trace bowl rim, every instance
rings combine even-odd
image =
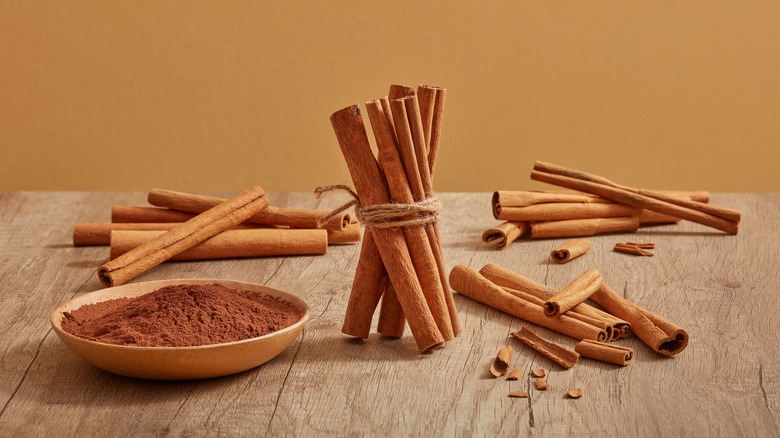
[[[63,336],[73,341],[92,345],[102,348],[114,348],[131,351],[157,351],[161,352],[174,351],[195,351],[209,349],[231,347],[261,341],[268,338],[279,336],[289,332],[296,331],[308,321],[311,315],[310,307],[303,299],[289,292],[267,286],[262,284],[228,279],[194,278],[190,279],[179,279],[159,280],[125,284],[101,289],[76,296],[61,304],[50,312],[50,322],[52,327],[59,336]],[[302,315],[296,323],[284,328],[261,336],[228,342],[191,346],[143,346],[114,344],[101,342],[77,336],[66,331],[61,326],[61,321],[67,307],[75,301],[82,300],[91,295],[99,295],[122,288],[131,289],[135,286],[150,287],[149,291],[132,296],[137,297],[151,293],[163,286],[175,284],[218,284],[235,289],[238,286],[249,286],[268,290],[280,297],[294,303],[297,309],[302,311]],[[78,309],[85,305],[123,297],[116,296],[85,303],[71,310]],[[264,291],[258,291],[252,290],[252,292],[266,293]],[[160,286],[154,289],[155,285]]]

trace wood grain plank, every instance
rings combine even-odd
[[[712,203],[742,210],[744,217],[740,235],[729,236],[689,223],[640,229],[639,235],[611,235],[591,237],[591,252],[563,266],[549,263],[549,252],[566,239],[515,242],[502,252],[480,242],[480,233],[496,223],[491,214],[489,193],[442,194],[445,210],[441,220],[446,266],[464,264],[474,268],[493,262],[560,288],[592,265],[616,291],[687,328],[691,337],[689,348],[676,358],[661,358],[633,337],[619,343],[636,349],[634,363],[626,368],[584,360],[568,372],[507,337],[526,323],[456,294],[463,333],[442,350],[419,355],[410,336],[396,340],[373,335],[366,341],[350,339],[339,333],[359,246],[331,246],[325,256],[164,263],[135,281],[175,278],[215,277],[257,282],[296,293],[308,302],[314,315],[297,342],[273,361],[247,372],[223,378],[190,382],[151,382],[114,376],[85,364],[69,352],[48,329],[48,311],[71,296],[100,288],[93,271],[107,256],[106,248],[71,248],[70,233],[73,222],[106,221],[113,203],[144,205],[143,193],[0,193],[0,282],[4,299],[0,311],[0,433],[4,435],[57,433],[93,435],[113,430],[156,435],[386,435],[390,432],[406,435],[654,435],[780,435],[780,347],[775,340],[780,333],[774,295],[780,288],[774,232],[780,225],[780,194],[744,194],[714,195]],[[537,391],[527,378],[512,382],[490,377],[487,370],[498,349],[510,343],[516,350],[512,367],[548,369],[549,391]],[[347,199],[335,194],[317,200],[309,193],[271,193],[272,205],[306,208],[332,208]],[[630,239],[656,242],[655,257],[633,257],[612,252],[613,243]],[[537,327],[543,337],[570,347],[575,341]],[[577,386],[585,392],[580,400],[565,399],[562,393]],[[529,391],[529,399],[509,399],[508,392]]]

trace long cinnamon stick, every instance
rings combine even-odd
[[[632,331],[646,344],[659,354],[670,356],[677,355],[685,349],[689,340],[687,332],[680,327],[651,312],[647,311],[632,303],[616,293],[604,283],[601,288],[591,296],[591,299],[614,315],[631,323]]]
[[[503,249],[518,238],[530,230],[530,225],[526,222],[519,222],[507,221],[493,228],[488,229],[483,233],[482,238],[483,242],[495,244],[498,249]]]
[[[625,218],[582,219],[542,222],[534,222],[530,224],[531,230],[530,235],[531,239],[550,238],[573,237],[584,237],[607,233],[624,232],[634,232],[638,230],[639,222],[637,217],[627,217]]]
[[[554,221],[580,219],[622,217],[638,216],[641,212],[641,209],[613,203],[545,203],[522,207],[502,207],[499,214],[495,219],[509,221]]]
[[[450,271],[450,283],[455,290],[474,300],[519,318],[571,337],[578,339],[606,340],[607,336],[605,331],[597,327],[563,315],[557,318],[545,317],[543,307],[517,297],[501,288],[484,277],[479,272],[459,264]]]
[[[342,327],[342,333],[365,339],[369,337],[373,316],[377,306],[388,283],[388,277],[374,237],[374,229],[366,228],[355,273]]]
[[[404,334],[406,323],[406,319],[397,296],[393,287],[392,283],[388,281],[383,292],[377,328],[377,332],[383,335],[392,337],[399,338]]]
[[[323,210],[290,209],[269,206],[246,222],[267,225],[275,225],[288,226],[294,228],[307,228],[311,229],[318,228],[317,220],[330,212]],[[200,213],[225,200],[220,198],[186,193],[163,189],[152,189],[148,195],[148,202],[155,206],[193,213]],[[348,213],[342,212],[329,220],[323,227],[327,229],[342,230],[350,224],[351,219]]]
[[[98,276],[101,282],[107,286],[120,285],[177,254],[231,227],[243,222],[250,217],[265,208],[268,204],[264,191],[261,187],[253,187],[168,231],[154,239],[103,265],[98,270]]]
[[[165,208],[118,205],[113,205],[111,213],[111,223],[169,223],[184,222],[195,216],[195,214],[182,211]]]
[[[732,234],[737,234],[741,214],[737,211],[713,206],[695,201],[687,201],[650,191],[637,189],[619,185],[604,178],[549,163],[537,161],[531,175],[532,180],[541,181],[592,194],[629,206],[646,209],[688,220]]]
[[[168,260],[198,260],[232,258],[297,255],[321,255],[327,252],[327,230],[315,229],[288,229],[257,228],[253,229],[229,230],[220,233],[172,257]],[[117,230],[111,233],[110,259],[114,259],[166,232],[157,231]]]
[[[578,353],[567,349],[560,345],[546,340],[540,337],[534,332],[526,327],[522,327],[519,332],[510,333],[512,336],[546,357],[552,360],[564,368],[569,369],[575,365],[579,357]]]
[[[385,267],[392,282],[418,347],[423,352],[439,346],[444,343],[444,339],[439,331],[426,301],[425,296],[413,266],[403,231],[395,227],[385,229],[373,229],[373,236]],[[369,144],[360,110],[358,105],[352,105],[334,113],[331,117],[332,125],[362,205],[384,204],[390,202],[390,196],[381,176],[380,170]]]

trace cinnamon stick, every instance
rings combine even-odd
[[[182,211],[165,208],[118,205],[113,205],[111,213],[111,223],[169,223],[184,222],[195,216],[194,214]]]
[[[686,348],[689,338],[685,330],[673,323],[651,312],[645,310],[617,294],[604,283],[599,290],[591,296],[591,299],[614,315],[631,323],[632,331],[646,344],[659,354],[670,356],[677,355]]]
[[[499,214],[495,219],[509,221],[557,221],[564,220],[583,219],[638,216],[641,212],[641,209],[614,203],[546,203],[520,207],[502,207]]]
[[[388,281],[383,293],[377,327],[377,332],[383,335],[392,337],[399,338],[404,334],[406,323],[406,319],[403,314],[403,310],[393,287],[392,283]]]
[[[584,339],[605,340],[607,336],[604,330],[594,326],[564,315],[557,318],[552,318],[545,316],[542,306],[537,305],[513,295],[485,278],[479,272],[461,265],[454,267],[450,273],[450,283],[455,290],[474,300],[519,318],[571,337],[578,339]]]
[[[334,230],[326,229],[328,241],[328,245],[337,244],[343,244],[356,243],[361,240],[361,228],[359,222],[352,222],[343,229],[345,230]]]
[[[388,282],[388,276],[374,237],[374,229],[366,228],[354,277],[342,327],[342,333],[360,338],[367,339],[369,335],[374,313]],[[399,246],[400,242],[392,242]]]
[[[737,211],[713,206],[699,202],[682,200],[656,192],[628,187],[617,184],[602,177],[548,163],[537,161],[531,175],[531,179],[557,185],[572,189],[597,195],[610,200],[633,207],[646,209],[688,220],[732,234],[737,234],[741,214]]]
[[[550,359],[564,368],[569,369],[575,365],[579,357],[578,353],[567,349],[561,345],[544,340],[531,330],[526,327],[522,327],[520,331],[511,334],[514,338],[522,342],[544,356]]]
[[[505,247],[530,230],[530,225],[526,222],[517,222],[507,221],[493,228],[487,230],[483,233],[482,238],[483,242],[491,244],[495,244],[498,249],[504,249]]]
[[[582,219],[542,222],[534,222],[530,224],[531,230],[530,236],[532,239],[547,238],[576,237],[582,237],[591,236],[599,234],[619,232],[634,232],[638,230],[639,222],[637,217],[627,217],[623,218]]]
[[[601,287],[603,281],[598,271],[593,268],[588,269],[588,270],[557,293],[547,299],[544,304],[544,311],[547,316],[556,316],[566,312],[583,302]]]
[[[321,255],[326,253],[328,243],[326,230],[316,229],[288,229],[257,228],[253,229],[230,230],[224,231],[184,251],[173,256],[168,260],[197,260],[294,255]],[[110,235],[110,258],[114,259],[147,242],[161,235],[166,231],[115,230]]]
[[[317,220],[330,212],[322,210],[293,209],[270,206],[246,221],[264,225],[272,225],[287,226],[293,228],[306,228],[311,229],[318,228]],[[163,189],[152,189],[148,195],[148,202],[155,206],[193,213],[200,213],[225,200],[220,198],[186,193]],[[348,213],[342,212],[329,220],[322,228],[336,230],[343,230],[352,222]]]
[[[629,348],[601,342],[589,340],[582,340],[575,345],[575,351],[583,357],[624,366],[629,365],[633,358],[633,349]]]
[[[423,352],[439,346],[445,342],[439,330],[428,305],[417,275],[414,270],[406,240],[402,230],[396,228],[374,229],[372,234],[383,263],[387,271],[418,347]],[[358,105],[353,105],[334,113],[331,117],[332,125],[362,205],[385,204],[390,202],[390,196],[382,178],[381,173],[371,149],[365,130],[360,110]]]
[[[620,243],[616,243],[613,248],[614,251],[632,254],[640,256],[648,256],[652,257],[654,254],[643,249],[635,245]]]
[[[551,252],[551,259],[554,263],[561,264],[566,263],[586,253],[591,248],[591,244],[589,241],[582,239],[573,239],[568,241]]]
[[[494,264],[487,264],[479,271],[483,276],[492,282],[500,286],[522,291],[532,295],[544,302],[551,296],[559,291],[549,286],[541,284],[510,270]],[[631,327],[629,323],[592,306],[582,303],[570,310],[568,313],[578,313],[611,324],[614,328],[613,334],[618,337],[623,336],[627,336],[631,331]],[[612,336],[611,341],[617,338]]]
[[[250,217],[265,208],[268,204],[264,191],[261,187],[253,187],[183,223],[152,240],[101,266],[98,270],[98,276],[101,282],[106,286],[120,285],[177,254],[231,227],[243,222]]]

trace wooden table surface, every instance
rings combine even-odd
[[[443,349],[420,355],[410,335],[394,340],[374,335],[367,341],[356,341],[339,333],[360,246],[333,246],[322,256],[165,263],[133,281],[181,278],[217,278],[256,282],[295,293],[309,303],[313,315],[299,339],[277,358],[255,369],[232,376],[200,381],[166,382],[136,380],[107,373],[82,362],[61,343],[48,323],[49,312],[67,299],[101,288],[94,272],[107,258],[107,247],[72,247],[72,224],[79,222],[108,222],[112,204],[145,205],[144,193],[0,192],[0,349],[0,436],[35,435],[194,435],[479,436],[556,435],[640,436],[780,436],[780,327],[777,295],[780,283],[777,231],[780,227],[780,194],[715,194],[711,203],[740,210],[744,213],[740,234],[732,237],[691,223],[645,228],[636,235],[594,236],[590,253],[564,266],[548,263],[549,252],[564,239],[517,242],[501,252],[480,242],[481,232],[497,223],[490,214],[490,193],[441,194],[445,209],[441,222],[447,268],[462,264],[478,269],[488,262],[508,267],[541,282],[560,288],[591,266],[600,270],[607,283],[633,301],[687,328],[691,339],[688,348],[676,358],[660,357],[634,337],[620,342],[635,349],[634,363],[624,368],[585,359],[566,371],[506,336],[527,323],[456,294],[463,333]],[[491,378],[487,370],[498,349],[509,343],[515,348],[514,368],[547,368],[550,387],[545,393],[529,387],[528,377],[515,382]],[[319,201],[310,194],[270,193],[272,205],[306,208],[332,208],[345,199],[332,194]],[[655,257],[637,257],[611,252],[614,242],[645,239],[656,243]],[[538,327],[540,335],[573,348],[574,340]],[[577,386],[585,391],[581,400],[566,399],[563,392]],[[510,399],[508,392],[529,391],[529,399]]]

